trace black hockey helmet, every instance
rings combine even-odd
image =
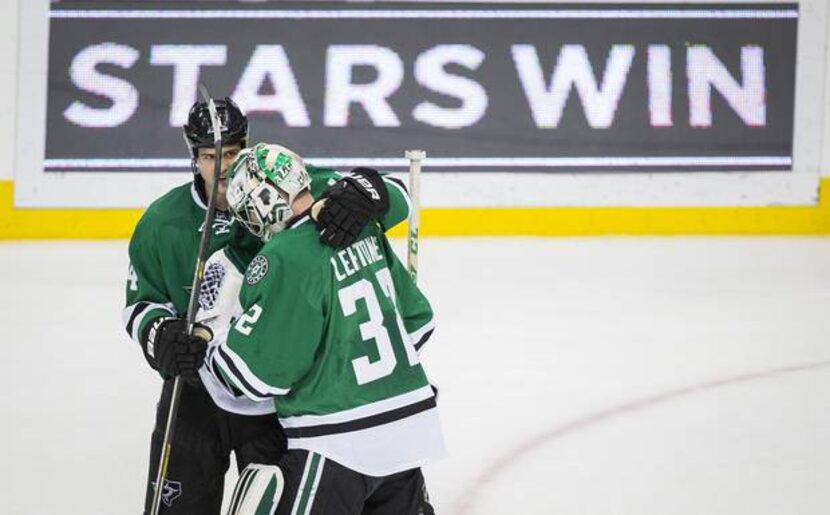
[[[198,156],[198,148],[210,148],[214,146],[213,128],[210,117],[207,102],[200,101],[195,103],[189,111],[187,122],[183,127],[183,133],[185,141],[189,148],[194,159]],[[231,98],[227,97],[223,100],[215,100],[216,110],[221,124],[222,140],[223,145],[240,143],[243,148],[248,147],[249,135],[249,126],[247,117]]]

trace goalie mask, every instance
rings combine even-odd
[[[310,179],[302,159],[292,151],[278,145],[259,143],[255,147],[242,150],[231,166],[228,175],[227,199],[231,210],[236,218],[255,236],[267,241],[275,234],[283,230],[287,221],[296,215],[290,207],[299,193],[309,188]]]

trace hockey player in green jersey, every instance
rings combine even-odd
[[[371,224],[362,230],[354,243],[341,250],[321,245],[310,214],[313,201],[309,186],[312,182],[300,157],[282,146],[261,144],[243,151],[231,167],[227,199],[234,216],[254,234],[268,241],[247,267],[239,297],[239,317],[215,336],[206,359],[206,368],[230,394],[260,402],[275,398],[276,411],[288,440],[289,451],[280,461],[274,492],[281,494],[276,514],[346,514],[401,515],[421,513],[419,497],[423,484],[419,466],[444,455],[444,444],[434,396],[418,357],[418,348],[433,331],[432,309],[391,249],[380,227]],[[248,483],[237,487],[243,498]],[[243,473],[243,482],[257,475]]]
[[[237,224],[227,211],[225,174],[237,154],[248,145],[248,119],[229,98],[215,102],[222,125],[222,156],[216,156],[213,146],[213,131],[206,104],[198,101],[190,111],[184,135],[192,156],[194,180],[171,190],[153,203],[139,221],[129,244],[130,267],[126,287],[126,306],[123,312],[124,327],[133,340],[139,344],[149,364],[165,378],[152,439],[145,511],[149,512],[172,385],[172,377],[180,374],[190,379],[184,384],[176,434],[163,496],[162,513],[170,515],[216,515],[220,511],[225,473],[233,450],[239,469],[252,462],[275,463],[284,452],[285,440],[271,406],[232,399],[212,382],[196,375],[206,350],[204,341],[187,337],[183,317],[186,313],[201,230],[212,230],[210,246],[212,250],[223,248],[233,241],[234,247],[255,255],[262,243]],[[381,178],[375,171],[364,169],[345,177],[332,170],[310,167],[312,196],[327,198],[319,223],[321,242],[340,246],[350,243],[366,223],[379,218],[382,226],[391,228],[408,216],[408,199],[405,189],[390,178]],[[218,188],[216,220],[210,228],[202,228],[215,159],[222,159],[222,177]],[[365,184],[371,185],[377,199],[366,191]]]

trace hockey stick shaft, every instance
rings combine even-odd
[[[222,158],[221,126],[214,102],[204,85],[199,85],[200,92],[207,103],[213,129],[215,155],[214,159],[213,182],[209,195],[207,209],[198,251],[195,271],[188,306],[186,318],[188,333],[192,335],[195,324],[195,319],[198,309],[198,303],[201,286],[204,276],[204,271],[216,209],[216,199],[221,172]],[[162,494],[166,480],[177,416],[181,396],[182,380],[180,376],[175,376],[167,418],[163,443],[157,474],[151,511],[151,515],[158,515],[160,511]]]
[[[419,240],[420,210],[420,185],[421,161],[426,158],[426,152],[422,150],[406,150],[405,155],[409,162],[409,191],[411,202],[411,209],[408,223],[407,260],[408,270],[413,280],[417,283]]]

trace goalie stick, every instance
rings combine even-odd
[[[191,336],[194,330],[201,284],[204,278],[207,255],[216,208],[216,198],[222,163],[222,144],[221,125],[215,105],[205,86],[200,84],[199,89],[203,98],[207,103],[214,135],[215,160],[213,175],[213,184],[208,197],[208,204],[199,247],[197,257],[196,267],[192,284],[186,318],[188,332]],[[155,486],[150,515],[159,515],[163,489],[166,479],[181,394],[182,380],[180,376],[175,376],[167,418],[164,437]]]
[[[404,155],[409,161],[409,192],[412,205],[408,223],[407,258],[408,270],[414,282],[417,282],[418,260],[419,229],[420,219],[419,215],[420,203],[420,183],[421,161],[426,158],[426,152],[423,150],[407,150]]]

